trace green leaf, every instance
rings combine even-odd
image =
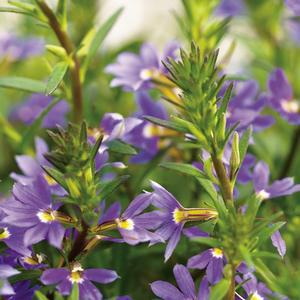
[[[69,297],[68,296],[68,300],[79,300],[79,287],[77,283],[73,284],[73,286],[72,291]]]
[[[66,183],[62,173],[55,169],[50,167],[44,166],[42,166],[42,168],[46,173],[47,174],[67,191],[68,191],[68,187]]]
[[[102,185],[99,192],[99,198],[101,199],[105,199],[111,194],[124,182],[131,176],[128,175],[123,175],[125,176],[121,176],[113,180]],[[96,200],[99,201],[99,199]]]
[[[51,74],[48,80],[45,91],[46,95],[50,95],[56,90],[63,79],[67,71],[68,67],[68,63],[63,61],[64,62],[60,62],[55,65]]]
[[[122,140],[113,140],[109,142],[108,141],[108,146],[110,151],[127,155],[136,155],[137,153],[137,151],[130,145],[121,141]]]
[[[10,282],[13,284],[19,281],[31,279],[29,280],[33,280],[39,278],[41,275],[42,272],[43,271],[35,269],[37,270],[27,270],[21,271],[23,272],[14,276],[10,277]]]
[[[31,124],[23,135],[21,142],[20,141],[19,151],[22,152],[26,149],[36,135],[38,130],[39,130],[45,117],[48,113],[61,99],[57,99],[59,98],[55,99],[43,110],[33,123]]]
[[[218,198],[218,195],[213,184],[210,180],[198,177],[197,179],[202,187],[203,187],[210,197],[214,200]]]
[[[186,133],[188,132],[186,127],[184,127],[181,125],[180,125],[175,121],[168,121],[160,119],[155,117],[149,116],[144,116],[144,119],[148,121],[157,125],[171,129],[177,131],[181,132]]]
[[[240,140],[239,145],[240,160],[241,162],[242,163],[247,152],[248,147],[250,138],[251,138],[252,134],[252,127],[249,127],[243,135]]]
[[[189,164],[181,163],[166,162],[160,164],[161,167],[179,172],[199,178],[208,179],[206,175],[198,169],[195,167]]]
[[[239,249],[241,254],[247,265],[247,266],[251,267],[253,266],[253,262],[252,259],[251,254],[248,248],[243,245],[239,245]]]
[[[0,77],[0,87],[6,88],[10,88],[29,92],[45,94],[46,84],[40,81],[32,79],[30,79],[22,77]]]
[[[57,6],[57,15],[61,25],[64,30],[68,29],[67,28],[67,0],[59,0]]]
[[[273,233],[274,233],[278,230],[287,223],[285,222],[278,222],[273,224],[272,224],[262,229],[258,234],[258,242],[257,247],[258,247],[264,242],[271,237]]]
[[[22,14],[34,17],[34,14],[30,12],[26,11],[25,10],[13,7],[0,7],[0,13],[2,12],[13,13]]]
[[[85,73],[93,57],[96,55],[97,51],[108,34],[118,19],[120,15],[124,8],[120,8],[99,28],[91,42],[87,55],[83,63],[83,73]]]
[[[230,284],[230,280],[226,279],[223,279],[220,281],[215,285],[211,288],[210,297],[209,295],[209,300],[220,300],[224,299],[225,295],[226,295],[228,290],[229,290]]]
[[[43,293],[38,290],[36,291],[35,292],[35,297],[39,300],[49,300]]]

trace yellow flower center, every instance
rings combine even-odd
[[[134,223],[132,219],[123,220],[117,219],[116,220],[117,226],[120,228],[128,230],[133,230],[134,228]]]
[[[265,299],[256,292],[251,296],[250,300],[263,300]]]
[[[57,212],[50,209],[42,211],[41,211],[37,213],[38,218],[39,218],[42,223],[50,223],[55,220],[55,213]]]
[[[3,228],[2,228],[0,232],[1,232],[0,235],[0,240],[3,240],[8,238],[12,235],[11,234],[8,229],[7,227]]]
[[[224,257],[223,256],[223,251],[221,249],[217,248],[213,248],[212,253],[213,257],[220,258]]]
[[[23,261],[26,263],[30,265],[37,265],[42,263],[44,259],[44,255],[39,254],[35,254],[37,255],[34,255],[30,257],[28,256],[29,257],[25,257],[24,256]]]
[[[217,217],[218,213],[214,210],[213,209],[199,208],[192,208],[188,209],[184,208],[180,209],[179,208],[175,208],[173,212],[173,221],[177,224],[181,222],[190,221],[202,221],[209,220],[213,218]]]
[[[79,263],[75,263],[73,266],[72,271],[71,269],[70,275],[68,279],[70,280],[72,284],[77,283],[81,284],[84,280],[82,276],[84,270]]]
[[[300,109],[299,104],[296,100],[285,100],[281,102],[282,109],[289,113],[298,113]]]

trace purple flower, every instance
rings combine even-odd
[[[38,38],[34,37],[25,38],[17,37],[10,33],[0,35],[0,58],[4,57],[10,60],[14,61],[24,59],[30,57],[41,55],[44,51],[44,43],[43,39]]]
[[[13,285],[13,288],[15,292],[15,295],[9,297],[7,300],[32,300],[34,295],[35,291],[39,289],[39,287],[40,286],[36,285],[32,287],[30,281],[26,280],[27,281],[20,281]]]
[[[300,109],[298,101],[293,100],[293,93],[291,85],[290,85],[286,76],[283,70],[277,67],[270,75],[268,83],[270,94],[270,103],[273,108],[280,114],[282,118],[286,119],[290,124],[296,125],[300,125]]]
[[[285,256],[286,252],[286,244],[279,231],[278,229],[271,237],[272,243],[273,245],[277,250],[279,254],[282,258]]]
[[[10,199],[0,204],[0,207],[6,215],[3,219],[2,222],[13,226],[22,228],[25,230],[24,237],[24,243],[26,247],[47,239],[51,245],[60,248],[62,243],[62,240],[64,236],[65,230],[56,219],[56,210],[59,205],[54,205],[51,196],[49,187],[43,178],[38,178],[31,184],[26,186],[19,183],[14,184],[13,191],[13,197]]]
[[[244,2],[241,0],[222,0],[216,9],[216,14],[219,15],[227,17],[231,17],[241,15],[243,12],[244,14],[245,7]]]
[[[51,166],[49,162],[44,158],[44,154],[48,152],[48,146],[43,139],[36,137],[35,142],[36,156],[34,157],[27,155],[20,155],[16,156],[16,161],[19,168],[23,173],[25,175],[20,175],[13,172],[10,175],[14,180],[24,185],[30,184],[35,181],[37,177],[43,177],[47,182],[50,188],[52,194],[62,196],[66,194],[66,191],[53,179],[48,175],[45,172],[42,168],[42,166]]]
[[[167,282],[163,281],[156,281],[150,284],[152,290],[155,295],[164,300],[208,300],[210,291],[209,285],[206,277],[203,278],[199,289],[198,295],[196,295],[196,291],[195,287],[194,282],[187,268],[182,265],[178,264],[174,267],[173,271],[178,287],[178,288],[171,284]]]
[[[289,177],[279,180],[274,181],[270,186],[269,183],[269,168],[265,162],[261,161],[256,164],[254,169],[253,178],[253,183],[255,191],[258,197],[259,197],[263,200],[265,199],[269,199],[292,194],[300,191],[300,184],[294,185],[294,181],[293,178]]]
[[[3,264],[1,264],[0,267],[0,278],[1,284],[0,291],[0,295],[11,295],[15,294],[14,290],[13,289],[7,279],[7,278],[15,275],[20,273],[20,272],[9,265]]]
[[[224,254],[222,250],[218,248],[212,248],[190,258],[188,261],[187,267],[190,268],[195,269],[199,269],[201,270],[206,268],[206,274],[208,282],[212,284],[216,284],[223,276],[223,268],[226,261]]]
[[[171,57],[175,58],[175,51],[179,48],[179,44],[174,41],[167,45],[165,49],[162,57],[159,57],[154,47],[148,43],[144,43],[141,47],[139,55],[133,53],[125,52],[119,55],[117,59],[116,63],[107,66],[106,71],[117,77],[112,80],[111,85],[112,87],[121,86],[125,89],[123,90],[135,91],[143,89],[148,89],[152,87],[151,78],[152,80],[153,76],[158,77],[162,74],[166,74],[166,68],[162,65],[161,61],[167,59],[167,57]]]
[[[115,271],[107,269],[83,269],[81,265],[77,262],[74,262],[71,269],[65,268],[49,269],[43,272],[40,280],[43,284],[48,285],[56,285],[57,290],[63,295],[69,295],[72,289],[73,284],[77,283],[79,287],[80,299],[99,300],[103,299],[101,292],[97,288],[92,282],[107,284],[114,281],[119,277]]]
[[[262,115],[261,112],[266,105],[268,99],[266,95],[262,94],[258,96],[258,91],[259,91],[257,82],[253,80],[248,81],[237,84],[235,94],[235,96],[230,100],[227,112],[227,126],[232,126],[238,122],[239,122],[238,129],[240,132],[246,129],[252,124],[254,131],[260,131],[269,127],[275,122],[272,116]]]
[[[99,232],[117,228],[117,229],[127,244],[135,245],[141,242],[145,242],[149,241],[151,244],[164,241],[160,236],[156,234],[149,231],[149,230],[156,229],[160,223],[157,212],[141,213],[152,203],[152,195],[149,193],[145,193],[137,196],[129,205],[125,211],[120,215],[121,206],[119,202],[116,202],[108,208],[106,212],[102,215],[99,221],[98,225],[95,230]]]
[[[285,3],[288,8],[297,16],[300,16],[300,1],[298,0],[285,0]]]
[[[242,286],[245,291],[246,295],[244,296],[251,296],[250,300],[251,299],[256,300],[261,300],[268,299],[267,297],[273,294],[272,293],[263,283],[257,281],[256,277],[253,274],[249,272],[249,273],[244,274],[242,279],[240,276],[236,276],[236,282],[239,284],[243,282]],[[239,295],[238,294],[237,299],[241,300],[245,299]]]
[[[13,121],[21,122],[27,125],[32,124],[40,114],[51,102],[53,98],[49,96],[46,96],[42,94],[33,94],[23,102],[15,107],[13,109],[10,115],[10,119]],[[62,100],[56,104],[48,113],[43,120],[42,127],[45,128],[53,128],[57,125],[65,126],[66,122],[66,118],[65,115],[69,112],[70,108],[68,104],[65,100]]]
[[[156,231],[157,234],[161,236],[165,240],[169,240],[165,253],[165,262],[169,259],[172,254],[178,243],[184,226],[186,222],[191,221],[209,220],[216,217],[217,213],[215,210],[207,208],[186,208],[182,207],[180,203],[176,199],[173,195],[156,182],[151,182],[151,185],[154,191],[152,194],[153,195],[152,204],[157,207],[161,209],[159,217],[161,221],[161,225]]]
[[[291,39],[298,45],[300,44],[300,24],[299,20],[291,19],[287,19],[284,21],[284,25]]]

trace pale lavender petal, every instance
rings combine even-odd
[[[205,237],[209,237],[209,234],[207,232],[203,231],[198,227],[197,226],[193,226],[188,228],[183,229],[183,234],[188,237],[190,238]]]
[[[19,274],[20,272],[12,267],[13,266],[1,264],[0,267],[0,279],[4,279],[9,277],[12,276]]]
[[[88,269],[84,271],[84,274],[88,280],[94,281],[96,282],[105,284],[108,283],[115,281],[118,277],[117,273],[115,271],[106,269]]]
[[[55,268],[51,269],[48,269],[44,271],[40,279],[43,284],[48,285],[56,284],[62,281],[68,277],[69,275],[69,271],[65,268]]]
[[[137,196],[129,205],[122,215],[122,218],[126,219],[131,218],[139,214],[143,211],[151,204],[152,200],[152,193],[145,193]]]
[[[53,222],[53,224],[51,224],[48,233],[48,240],[51,245],[57,248],[61,248],[62,244],[62,242],[65,232],[65,228],[57,222]]]
[[[103,299],[103,297],[99,290],[92,283],[88,281],[84,281],[83,283],[79,285],[79,287],[80,299],[93,300],[99,300]]]
[[[198,300],[208,300],[209,298],[210,290],[208,281],[206,276],[205,275],[202,279],[199,289],[198,296]]]
[[[181,207],[181,206],[174,196],[159,184],[153,181],[151,181],[151,185],[154,190],[154,193],[155,197],[153,197],[153,205],[159,208],[163,208],[165,209],[172,210],[176,208],[177,207]]]
[[[69,279],[65,279],[61,281],[57,287],[57,290],[63,295],[69,295],[71,292],[72,288],[72,284]]]
[[[212,259],[211,250],[209,249],[199,254],[194,256],[189,259],[187,265],[188,268],[197,269],[202,269],[206,268],[209,262]]]
[[[283,70],[279,68],[276,68],[270,75],[268,83],[269,87],[270,90],[274,98],[278,99],[279,102],[282,99],[287,99],[285,100],[291,99],[293,95],[292,88],[289,83],[287,78]]]
[[[14,290],[10,284],[6,279],[2,280],[1,279],[0,295],[13,295],[15,294]]]
[[[150,284],[151,288],[154,294],[164,300],[182,300],[185,298],[184,296],[176,287],[169,283],[164,281],[156,281]]]
[[[208,281],[212,284],[216,284],[222,277],[223,267],[223,263],[222,258],[213,258],[209,263],[206,270],[207,277]]]
[[[27,229],[24,235],[24,242],[25,246],[29,246],[37,243],[45,239],[46,238],[49,227],[49,225],[43,224],[41,223],[31,228]]]
[[[15,158],[19,168],[24,174],[31,177],[35,177],[41,174],[42,170],[40,166],[34,158],[30,156],[26,155],[19,155]]]
[[[254,169],[253,178],[254,187],[256,192],[259,192],[266,189],[268,187],[269,175],[269,168],[267,164],[265,162],[261,161],[257,163]]]
[[[189,296],[190,298],[194,298],[195,296],[195,286],[192,278],[187,268],[183,265],[176,264],[173,270],[173,271],[177,284],[180,289],[184,294],[185,296]]]
[[[285,256],[286,252],[286,244],[281,235],[278,229],[271,237],[272,243],[273,245],[277,250],[279,254],[282,258]]]
[[[174,251],[180,239],[181,235],[182,227],[183,229],[183,224],[179,224],[176,229],[173,233],[169,240],[166,248],[164,258],[165,256],[165,262],[168,260]]]

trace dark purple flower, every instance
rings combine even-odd
[[[282,118],[286,119],[290,124],[296,125],[300,125],[300,111],[299,102],[293,99],[293,91],[283,70],[277,67],[270,75],[268,83],[270,94],[270,103],[273,108],[280,114]]]
[[[156,281],[150,284],[153,293],[161,299],[166,300],[208,300],[210,291],[209,285],[206,277],[203,278],[199,289],[198,295],[196,294],[196,290],[193,279],[190,274],[188,270],[185,266],[177,264],[174,268],[173,271],[178,287],[178,288],[171,284],[167,282],[163,281]]]
[[[52,97],[41,94],[33,94],[23,102],[15,107],[13,109],[10,115],[10,119],[13,121],[21,122],[27,125],[32,124],[44,109],[50,104],[53,99]],[[57,125],[64,126],[66,125],[66,115],[70,109],[69,104],[65,100],[61,100],[50,110],[43,120],[42,127],[45,128],[53,128]]]
[[[137,244],[141,242],[150,242],[151,244],[164,241],[160,236],[156,234],[149,231],[158,227],[160,223],[157,212],[141,213],[152,203],[152,195],[149,193],[146,193],[139,195],[132,201],[124,212],[120,214],[121,207],[119,202],[116,202],[108,208],[106,212],[102,215],[100,219],[96,231],[103,231],[117,228],[126,243],[133,245]]]
[[[13,288],[15,292],[15,295],[13,295],[7,298],[7,300],[32,300],[35,292],[37,290],[40,288],[38,285],[31,287],[31,285],[30,281],[26,280],[27,281],[20,281],[13,285]]]
[[[253,178],[253,183],[255,191],[258,197],[259,197],[263,200],[265,199],[269,199],[292,194],[300,191],[300,184],[294,184],[293,178],[289,177],[279,180],[274,181],[270,186],[269,183],[269,168],[265,162],[261,161],[256,164],[254,169]]]
[[[152,197],[152,204],[157,207],[161,209],[159,216],[159,218],[161,221],[161,225],[156,231],[157,234],[161,236],[164,240],[168,240],[168,242],[165,253],[165,262],[169,259],[177,245],[180,239],[182,230],[186,222],[191,221],[209,220],[216,217],[217,213],[215,210],[207,208],[186,208],[182,207],[180,203],[176,199],[173,195],[156,182],[150,182],[153,189]]]
[[[245,7],[243,0],[221,0],[220,3],[216,9],[216,14],[219,15],[227,17],[231,17],[240,15],[244,13]]]
[[[258,282],[256,278],[251,272],[244,274],[242,279],[240,276],[236,276],[236,282],[239,284],[243,282],[242,286],[246,293],[245,297],[250,296],[252,297],[249,299],[257,300],[261,300],[268,299],[268,296],[272,295],[272,292],[267,288],[265,284]],[[239,295],[237,295],[237,299],[241,300],[245,299]]]
[[[44,50],[44,40],[40,38],[33,37],[29,37],[25,38],[17,37],[10,33],[0,35],[0,58],[4,57],[10,60],[14,61],[24,59],[30,57],[37,56],[43,54]]]
[[[20,272],[9,265],[4,264],[0,264],[0,279],[1,283],[0,290],[0,295],[11,295],[15,294],[15,293],[12,287],[8,281],[7,278],[8,278],[15,275],[20,273]]]
[[[83,269],[79,263],[75,262],[70,269],[66,268],[49,269],[43,272],[40,280],[43,284],[48,285],[56,285],[57,290],[63,295],[69,295],[72,289],[73,284],[77,283],[79,287],[80,299],[99,300],[103,299],[101,292],[98,289],[91,281],[103,284],[107,284],[114,281],[119,277],[115,271],[107,269]]]
[[[35,157],[27,155],[17,155],[15,159],[19,168],[23,173],[24,175],[17,174],[13,172],[10,175],[14,180],[24,185],[30,184],[35,181],[37,177],[43,177],[47,182],[50,188],[52,194],[62,196],[66,194],[66,191],[53,179],[48,175],[46,173],[42,168],[42,166],[51,166],[49,162],[44,158],[44,154],[48,152],[48,146],[43,139],[36,137],[35,140],[35,147],[36,153]]]
[[[223,268],[226,261],[224,254],[222,250],[218,248],[212,248],[190,258],[188,261],[187,267],[193,269],[199,269],[201,270],[206,268],[206,274],[208,281],[212,284],[216,284],[223,276]]]
[[[240,131],[247,129],[251,124],[254,131],[260,131],[269,127],[275,122],[272,116],[262,115],[261,112],[266,105],[268,100],[267,96],[263,94],[259,95],[258,94],[259,91],[257,82],[253,80],[250,80],[245,82],[239,83],[236,85],[235,92],[235,96],[230,100],[227,112],[227,126],[232,126],[238,122],[239,124],[237,129]]]
[[[288,8],[297,16],[300,16],[300,1],[298,0],[285,0],[285,3]]]
[[[151,80],[153,76],[157,77],[161,74],[166,73],[166,70],[162,64],[160,60],[166,60],[168,56],[175,58],[175,52],[179,47],[178,43],[174,41],[168,44],[165,49],[162,57],[159,57],[155,48],[151,45],[145,42],[141,47],[139,55],[133,53],[125,52],[120,54],[117,59],[116,63],[107,66],[106,71],[117,77],[112,80],[111,85],[112,87],[121,86],[126,90],[136,91],[143,89],[148,89],[152,87]]]
[[[50,190],[46,182],[43,178],[37,178],[33,183],[25,186],[19,183],[14,184],[13,191],[13,197],[10,199],[1,203],[0,207],[6,215],[3,219],[2,222],[13,226],[22,228],[25,230],[24,237],[24,242],[25,246],[32,245],[41,241],[47,239],[51,245],[60,248],[65,231],[61,224],[56,220],[56,210],[59,206],[54,204],[51,197]]]

